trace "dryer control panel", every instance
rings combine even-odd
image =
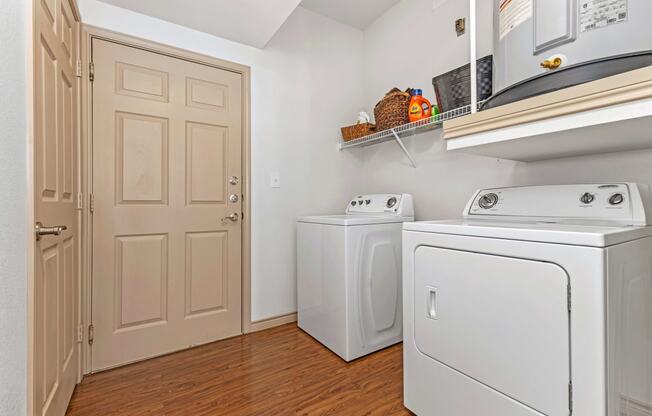
[[[371,194],[369,195],[359,195],[353,198],[349,203],[346,210],[346,214],[371,214],[375,213],[392,214],[397,216],[414,217],[414,212],[412,198],[411,194]]]
[[[523,221],[574,222],[606,222],[621,225],[648,225],[652,220],[650,214],[652,207],[650,186],[632,183],[606,183],[598,184],[549,185],[485,189],[477,191],[465,208],[464,217],[469,218],[485,218],[500,217],[500,219],[510,218]]]

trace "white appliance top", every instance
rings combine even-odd
[[[412,196],[409,194],[371,194],[369,195],[359,195],[354,197],[347,205],[344,215],[333,215],[311,216],[300,217],[296,220],[300,222],[347,226],[354,225],[361,225],[391,223],[397,223],[414,220],[414,212]]]
[[[631,183],[612,183],[608,184],[591,184],[536,186],[485,189],[477,191],[466,206],[463,220],[404,223],[404,230],[507,239],[600,247],[604,247],[652,235],[652,227],[647,227],[651,220],[652,199],[649,186]]]

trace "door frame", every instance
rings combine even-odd
[[[82,24],[81,31],[81,59],[82,63],[81,102],[81,187],[84,198],[82,214],[82,266],[81,270],[82,290],[81,302],[82,308],[82,326],[87,329],[92,321],[92,220],[89,207],[92,188],[92,105],[91,82],[89,76],[89,71],[92,53],[92,39],[99,39],[143,50],[240,74],[242,78],[242,189],[243,197],[241,263],[242,277],[241,288],[241,332],[245,334],[252,331],[251,312],[251,196],[251,127],[250,106],[251,96],[251,68],[247,66],[152,41],[115,32],[90,25]],[[91,347],[88,342],[88,330],[83,333],[82,362],[83,374],[91,373]]]

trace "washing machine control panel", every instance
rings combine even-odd
[[[380,213],[387,213],[400,216],[413,216],[412,196],[408,194],[372,194],[368,195],[360,195],[356,196],[350,201],[346,210],[346,214],[363,213],[367,214]]]
[[[578,220],[610,222],[621,224],[644,225],[648,222],[645,213],[652,211],[649,186],[630,183],[613,183],[609,184],[586,184],[531,186],[504,188],[496,188],[479,190],[468,203],[464,213],[466,218],[510,217],[524,220],[561,222]]]

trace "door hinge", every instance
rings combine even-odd
[[[82,192],[78,192],[77,196],[77,200],[76,209],[78,210],[82,210],[83,208],[83,194]]]
[[[94,194],[90,194],[89,199],[89,209],[91,213],[93,213],[95,209],[95,207]]]
[[[79,325],[78,327],[77,336],[77,342],[79,343],[83,342],[83,325]]]
[[[570,284],[568,284],[567,289],[567,302],[568,312],[571,312],[572,301],[571,300],[571,288]]]
[[[93,82],[95,78],[94,69],[94,63],[92,62],[90,63],[89,64],[89,79],[92,83]]]
[[[82,62],[81,60],[77,60],[76,65],[76,77],[81,78],[82,76]]]
[[[568,385],[569,393],[569,408],[571,415],[573,411],[573,389],[572,382],[569,382],[569,387]]]
[[[88,343],[89,345],[93,345],[94,339],[94,327],[92,324],[88,326]]]

